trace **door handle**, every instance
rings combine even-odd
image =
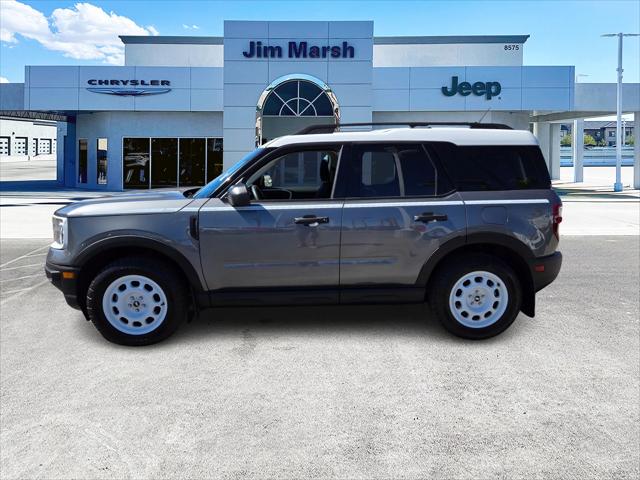
[[[414,215],[414,221],[419,222],[428,223],[434,221],[447,221],[449,217],[445,214],[438,214],[431,212],[426,212],[419,215]]]
[[[192,238],[196,240],[199,240],[199,228],[198,219],[197,215],[192,215],[189,220],[189,233]]]
[[[316,226],[319,224],[324,224],[329,223],[329,217],[318,217],[314,215],[307,215],[300,217],[294,217],[294,223],[307,226]]]

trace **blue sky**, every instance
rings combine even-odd
[[[575,65],[580,82],[614,82],[616,78],[616,39],[599,38],[601,33],[624,31],[640,33],[640,4],[637,0],[621,1],[561,1],[549,0],[527,1],[350,1],[242,1],[226,2],[204,1],[89,1],[85,2],[57,1],[0,0],[0,76],[13,82],[23,82],[24,65],[62,65],[117,64],[122,62],[122,49],[116,34],[207,35],[222,36],[224,19],[265,20],[374,20],[375,35],[463,35],[486,34],[531,34],[524,48],[524,65]],[[624,65],[626,82],[640,82],[640,41],[637,37],[625,40]]]

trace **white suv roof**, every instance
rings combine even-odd
[[[395,128],[365,131],[354,131],[314,134],[288,135],[274,139],[265,144],[264,147],[280,147],[290,145],[322,143],[361,142],[399,142],[406,141],[410,142],[433,141],[450,142],[457,145],[538,145],[537,140],[533,134],[526,130],[488,129],[460,127],[431,127],[429,128]]]

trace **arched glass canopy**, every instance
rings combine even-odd
[[[270,84],[260,97],[257,107],[256,126],[256,144],[259,145],[275,136],[293,133],[311,124],[324,123],[337,123],[339,119],[339,110],[336,98],[332,91],[325,83],[314,77],[303,74],[282,76]],[[266,135],[264,129],[266,123],[267,130]]]
[[[320,116],[333,116],[333,108],[328,96],[320,87],[313,83],[305,80],[289,80],[279,85],[270,92],[265,102],[262,114],[265,116],[311,116],[315,117]]]

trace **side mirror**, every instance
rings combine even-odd
[[[228,192],[227,197],[230,205],[234,207],[239,207],[246,206],[250,204],[250,196],[247,188],[244,183],[240,183],[231,187]]]

